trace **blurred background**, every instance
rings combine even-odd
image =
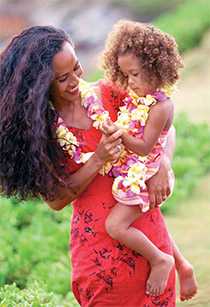
[[[173,166],[176,176],[176,184],[174,194],[163,207],[163,212],[170,230],[181,250],[194,266],[199,284],[199,293],[191,301],[182,303],[179,300],[179,289],[177,289],[177,306],[210,306],[210,202],[210,55],[210,0],[103,0],[78,0],[74,1],[62,0],[0,0],[0,49],[3,49],[13,36],[31,25],[52,25],[63,28],[70,34],[75,43],[76,50],[85,69],[85,78],[92,81],[103,77],[103,73],[99,67],[99,56],[104,46],[105,39],[112,26],[118,19],[125,18],[138,21],[152,23],[175,37],[183,57],[185,66],[176,92],[173,97],[176,111],[175,122],[177,134],[177,143]],[[78,306],[73,297],[70,287],[70,268],[68,255],[69,227],[71,212],[70,206],[59,212],[54,212],[39,200],[35,200],[19,203],[14,199],[7,199],[0,197],[0,307],[15,306]]]
[[[162,13],[173,9],[184,0],[180,0],[162,1],[164,0],[152,1],[149,5],[146,0],[141,1],[137,0],[105,0],[107,1],[99,0],[98,1],[92,0],[87,1],[85,0],[70,1],[66,0],[34,0],[30,1],[26,0],[0,0],[0,46],[3,46],[11,37],[19,32],[24,28],[33,25],[53,25],[62,28],[68,32],[75,43],[76,48],[82,63],[85,67],[87,72],[92,71],[95,67],[95,60],[98,53],[102,50],[106,36],[113,24],[120,18],[127,18],[145,21],[150,21],[158,16]]]

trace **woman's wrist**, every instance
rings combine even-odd
[[[160,167],[162,167],[168,170],[168,172],[171,168],[171,161],[169,157],[167,156],[169,155],[163,154],[160,161]]]
[[[96,151],[92,156],[92,162],[96,169],[100,170],[102,166],[103,166],[105,162],[97,153]]]

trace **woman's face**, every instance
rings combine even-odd
[[[139,96],[145,96],[145,95],[153,93],[156,89],[158,87],[156,82],[150,78],[149,77],[148,73],[143,67],[141,64],[140,60],[135,54],[131,53],[131,52],[118,56],[118,64],[120,69],[123,74],[128,80],[128,87],[132,90]]]
[[[74,50],[72,46],[68,41],[63,44],[62,50],[55,55],[53,59],[53,69],[55,76],[55,78],[52,83],[51,88],[51,94],[53,102],[72,102],[80,97],[79,84],[79,79],[83,72],[82,68],[78,60]]]

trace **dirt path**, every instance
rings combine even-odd
[[[200,47],[193,50],[186,54],[185,55],[184,60],[185,68],[182,74],[181,80],[178,86],[178,92],[174,95],[174,99],[176,107],[176,112],[184,111],[188,113],[190,118],[194,121],[202,121],[204,120],[210,123],[210,31],[204,38],[203,42]]]

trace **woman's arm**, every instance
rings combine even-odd
[[[149,194],[150,202],[150,208],[153,208],[161,204],[167,197],[170,193],[169,176],[169,170],[171,170],[171,165],[175,148],[176,131],[175,130],[174,126],[172,126],[169,131],[167,142],[164,155],[162,157],[160,167],[158,172],[146,182]]]
[[[45,200],[49,207],[55,210],[60,210],[64,208],[68,204],[78,197],[87,187],[90,183],[95,177],[105,162],[109,160],[116,160],[119,156],[120,153],[117,146],[121,144],[121,139],[122,131],[116,129],[111,135],[107,136],[103,135],[97,148],[95,153],[92,156],[79,170],[74,173],[69,175],[69,177],[66,181],[67,188],[61,186],[59,190],[59,194],[54,201]]]

